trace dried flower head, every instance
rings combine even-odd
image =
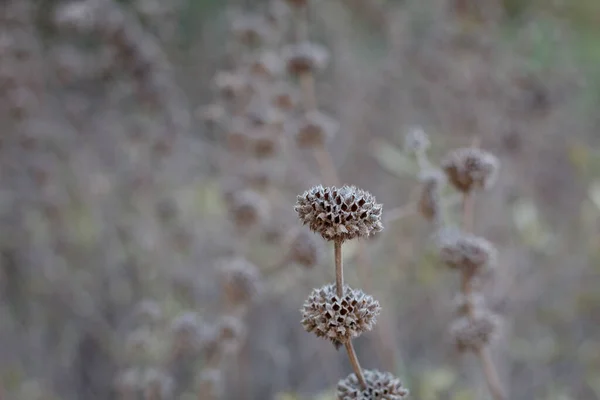
[[[294,110],[300,102],[300,97],[297,89],[285,83],[281,83],[270,87],[269,95],[271,104],[284,112],[288,112]]]
[[[318,241],[317,241],[315,236],[306,231],[301,231],[296,236],[292,242],[288,256],[290,260],[306,268],[311,268],[318,264],[322,256]]]
[[[410,393],[402,384],[398,378],[387,372],[382,372],[375,370],[364,370],[363,372],[367,388],[363,389],[359,381],[354,373],[339,381],[337,387],[337,398],[340,400],[369,400],[373,399],[390,400],[399,400],[404,398]]]
[[[336,284],[329,284],[318,289],[313,289],[301,310],[303,327],[309,332],[314,332],[317,337],[327,338],[338,347],[363,333],[371,330],[380,312],[380,306],[378,302],[358,289],[352,289],[346,285],[343,289],[343,294],[341,298],[336,295]]]
[[[497,251],[491,243],[484,238],[468,234],[464,234],[457,230],[451,229],[446,229],[439,234],[439,252],[442,262],[451,268],[460,270],[464,273],[470,276],[477,274],[487,268],[493,267],[496,259]]]
[[[442,168],[445,172],[450,183],[458,190],[465,193],[478,189],[487,189],[493,185],[495,181],[499,167],[498,159],[492,154],[477,148],[461,148],[450,153],[442,162]]]
[[[281,139],[280,137],[265,129],[257,129],[251,132],[251,143],[252,153],[257,159],[261,159],[263,160],[273,158],[278,154],[281,147]]]
[[[248,46],[257,46],[267,42],[273,33],[266,19],[262,15],[248,14],[240,14],[232,22],[232,32],[239,42]]]
[[[337,121],[325,114],[318,111],[309,111],[303,115],[303,117],[293,125],[293,132],[297,145],[302,148],[313,148],[324,145],[334,136],[340,126]]]
[[[170,328],[174,347],[182,351],[196,351],[200,349],[205,345],[208,338],[207,328],[202,319],[196,312],[191,311],[187,311],[180,314],[171,321]]]
[[[249,69],[251,74],[256,77],[268,80],[273,80],[283,75],[284,71],[284,63],[280,55],[272,51],[264,51],[259,54],[250,62]]]
[[[228,301],[233,305],[247,304],[255,299],[261,290],[261,283],[260,272],[256,266],[243,258],[233,258],[219,261],[218,264],[222,277],[223,288]]]
[[[226,352],[231,352],[236,350],[241,343],[246,333],[246,329],[243,323],[239,318],[232,316],[224,316],[219,319],[217,326],[217,338],[219,346]]]
[[[369,193],[353,186],[344,186],[340,188],[332,187],[325,187],[318,185],[298,196],[295,210],[303,224],[308,225],[312,231],[320,234],[325,240],[338,241],[343,241],[361,237],[368,237],[372,234],[381,231],[383,227],[381,222],[382,206],[376,203],[376,198]]]
[[[329,53],[326,48],[315,43],[307,42],[300,43],[286,46],[282,51],[282,56],[285,62],[288,73],[292,75],[300,75],[310,73],[316,73],[322,71],[327,66],[329,59]]]
[[[459,351],[476,351],[490,343],[494,339],[500,324],[500,318],[486,310],[479,310],[469,316],[464,316],[457,319],[453,322],[450,328],[450,335]]]
[[[404,150],[409,153],[421,153],[425,152],[430,148],[431,144],[429,137],[421,127],[412,127],[406,135],[404,139]]]
[[[231,196],[231,201],[229,204],[229,211],[233,221],[238,228],[247,229],[265,221],[268,217],[269,205],[265,198],[257,192],[249,189],[234,192]]]
[[[418,203],[418,209],[421,215],[426,219],[430,221],[437,221],[440,219],[442,210],[441,199],[441,190],[445,182],[445,177],[441,171],[437,170],[426,170],[419,177],[422,184],[421,191]]]

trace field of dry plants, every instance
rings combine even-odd
[[[0,400],[400,400],[600,400],[600,1],[586,0],[0,0]]]

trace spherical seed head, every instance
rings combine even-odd
[[[438,170],[424,171],[419,177],[421,182],[422,182],[421,191],[418,203],[418,209],[421,215],[426,219],[430,221],[435,221],[439,220],[442,211],[441,206],[441,194],[440,194],[442,186],[445,182],[445,177],[441,171]]]
[[[343,241],[361,237],[367,237],[384,229],[381,222],[382,205],[376,203],[376,198],[369,193],[353,186],[344,186],[340,188],[332,187],[324,187],[319,185],[310,189],[297,198],[295,209],[301,221],[313,231],[320,234],[325,240],[336,241]]]
[[[431,144],[430,140],[428,136],[422,128],[417,126],[410,129],[406,135],[404,139],[404,150],[409,153],[421,153],[426,151],[430,148]]]
[[[269,206],[268,202],[256,191],[249,189],[234,192],[231,196],[231,201],[229,204],[229,210],[233,221],[238,228],[243,229],[248,229],[263,222],[268,218]]]
[[[462,148],[451,152],[442,162],[442,168],[445,172],[450,183],[458,190],[465,193],[478,189],[488,189],[493,185],[496,179],[499,167],[498,159],[492,154],[477,148]]]
[[[500,318],[486,310],[480,310],[469,316],[464,316],[457,319],[453,322],[450,328],[450,334],[458,350],[462,352],[467,351],[476,351],[490,343],[494,339],[500,324]]]
[[[217,326],[217,332],[219,344],[225,351],[231,352],[238,348],[242,341],[246,333],[246,329],[242,321],[238,318],[231,316],[224,316],[219,319]]]
[[[497,252],[493,245],[484,238],[467,234],[463,234],[456,230],[448,229],[439,234],[439,252],[442,262],[451,268],[460,270],[467,274],[472,275],[479,273],[484,269],[493,267],[495,263]]]
[[[338,129],[339,125],[336,120],[318,111],[309,111],[295,124],[293,129],[295,140],[298,146],[302,148],[314,148],[325,144],[334,136]]]
[[[358,289],[351,289],[348,285],[344,286],[342,298],[337,296],[335,284],[330,284],[313,290],[301,309],[302,317],[301,323],[307,332],[314,332],[316,336],[328,339],[337,347],[359,336],[363,333],[371,330],[380,312],[380,306],[378,302]]]
[[[318,264],[322,256],[320,248],[315,236],[305,231],[301,231],[294,239],[291,246],[289,254],[290,260],[306,268],[311,268]]]
[[[243,258],[234,258],[219,261],[218,266],[221,272],[223,288],[228,301],[233,305],[239,305],[246,304],[254,300],[261,293],[261,285],[260,272],[256,266]]]
[[[281,148],[281,138],[278,136],[267,130],[257,129],[250,133],[251,139],[251,147],[252,153],[257,159],[262,160],[271,159],[276,156]]]
[[[409,392],[402,384],[400,380],[388,372],[382,372],[375,370],[364,370],[363,372],[367,388],[363,389],[355,374],[351,374],[344,379],[339,381],[337,387],[337,399],[342,400],[369,400],[373,399],[390,400],[400,400],[408,396]]]
[[[236,17],[232,23],[232,33],[240,43],[250,46],[257,46],[268,41],[268,39],[272,36],[273,32],[271,30],[267,20],[263,17],[259,15],[249,14],[244,14]]]
[[[189,351],[195,351],[203,347],[208,339],[208,334],[206,326],[198,313],[191,311],[187,311],[181,313],[171,321],[170,328],[173,342],[176,348]]]
[[[282,56],[285,62],[288,73],[292,75],[300,75],[310,73],[316,73],[321,71],[327,66],[329,59],[329,53],[326,48],[315,43],[305,42],[286,46],[282,51]]]

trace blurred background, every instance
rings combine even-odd
[[[418,164],[402,145],[406,134],[421,128],[432,141],[428,159],[436,166],[451,149],[477,144],[498,157],[501,165],[497,185],[475,198],[475,232],[493,242],[500,252],[496,274],[483,288],[489,307],[505,319],[492,353],[510,400],[600,400],[600,4],[598,0],[311,0],[306,11],[298,1],[140,0],[1,0],[0,13],[0,399],[281,399],[334,399],[336,382],[352,372],[345,353],[302,329],[299,310],[311,289],[334,281],[332,248],[299,224],[293,208],[296,196],[316,184],[351,183],[371,192],[383,205],[384,231],[372,239],[345,245],[346,280],[378,299],[384,309],[374,330],[354,341],[362,366],[394,372],[417,400],[476,400],[489,399],[476,358],[456,353],[447,334],[459,278],[441,266],[431,239],[435,227],[414,211],[419,191]],[[307,125],[327,140],[298,139]],[[458,220],[458,209],[449,201],[448,218]],[[302,111],[319,108],[320,113],[305,119]],[[311,74],[293,75],[308,65]],[[319,45],[298,46],[308,40]]]

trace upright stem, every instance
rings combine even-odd
[[[477,355],[481,363],[488,388],[494,400],[506,400],[497,371],[487,347],[482,347],[477,350]],[[462,207],[463,211],[463,230],[466,232],[472,232],[473,228],[473,213],[474,199],[472,194],[465,193],[463,199]],[[471,286],[473,275],[471,274],[463,273],[462,280],[461,290],[466,300],[468,317],[473,318],[475,311],[470,297],[472,290]]]
[[[344,282],[343,273],[342,250],[342,243],[340,240],[336,240],[334,243],[335,273],[336,277],[336,292],[338,297],[343,297],[343,288]]]
[[[351,364],[354,372],[362,388],[365,389],[367,388],[366,381],[363,374],[359,361],[357,357],[353,346],[352,341],[348,341],[345,345],[346,350]]]

